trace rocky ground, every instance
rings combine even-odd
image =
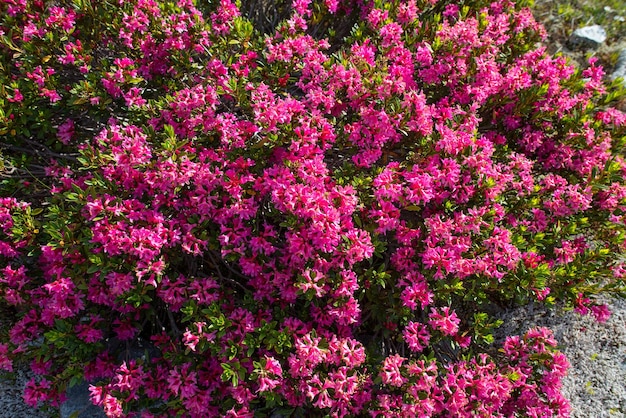
[[[617,300],[607,300],[613,315],[603,324],[596,322],[594,318],[589,316],[583,317],[573,312],[565,312],[559,308],[551,310],[532,305],[502,312],[501,317],[504,321],[503,326],[498,330],[500,335],[519,335],[536,326],[543,326],[552,329],[561,349],[572,364],[568,375],[563,382],[563,393],[570,400],[572,408],[572,418],[626,418],[626,341],[626,300]]]
[[[608,81],[620,77],[624,78],[623,86],[626,87],[626,3],[621,0],[535,0],[533,8],[533,12],[536,18],[542,22],[548,34],[546,46],[550,54],[561,54],[569,58],[574,65],[585,68],[590,57],[596,57],[605,69]],[[626,110],[626,101],[617,105],[622,110]]]

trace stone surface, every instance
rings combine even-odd
[[[0,418],[46,418],[50,416],[43,412],[37,410],[25,404],[22,397],[23,390],[25,385],[31,377],[28,373],[18,369],[12,379],[0,379]]]
[[[573,49],[582,48],[597,48],[607,40],[607,34],[603,27],[598,25],[594,25],[592,26],[588,26],[575,30],[569,39],[569,44]]]
[[[570,400],[572,408],[571,418],[626,418],[626,339],[626,300],[606,300],[613,314],[605,324],[599,323],[592,317],[579,315],[573,312],[564,312],[558,309],[549,310],[545,308],[531,305],[501,313],[501,317],[505,322],[499,330],[500,336],[522,334],[532,327],[542,326],[552,329],[562,351],[567,357],[571,364],[568,375],[563,381],[562,393]]]
[[[61,405],[60,412],[60,418],[107,418],[102,409],[92,404],[89,398],[89,386],[87,383],[83,383],[68,390],[66,402]],[[71,415],[76,413],[78,415]]]
[[[620,53],[614,70],[610,76],[611,80],[615,80],[617,78],[623,78],[624,87],[626,87],[626,47]]]

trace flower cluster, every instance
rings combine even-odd
[[[9,188],[0,197],[0,304],[16,314],[10,329],[0,332],[0,370],[13,371],[15,360],[29,360],[36,376],[25,388],[25,398],[32,406],[59,405],[67,388],[84,379],[90,383],[91,400],[110,417],[303,415],[407,417],[454,416],[568,416],[568,403],[559,392],[568,364],[548,329],[532,329],[522,336],[508,336],[500,349],[493,344],[494,307],[531,301],[564,305],[602,321],[611,313],[593,297],[600,293],[625,291],[623,262],[626,210],[625,114],[609,106],[612,99],[593,60],[583,72],[537,46],[545,32],[526,9],[512,2],[473,1],[463,6],[447,0],[365,1],[294,0],[275,9],[283,12],[266,34],[230,0],[215,2],[133,0],[120,2],[0,0],[0,134],[7,136],[7,152],[21,168],[46,165],[38,181],[0,179]]]

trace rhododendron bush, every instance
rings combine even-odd
[[[91,400],[111,417],[230,416],[489,416],[567,416],[569,407],[559,388],[569,364],[548,329],[536,329],[494,344],[497,308],[532,302],[560,304],[605,321],[610,312],[594,298],[601,293],[624,293],[626,166],[622,153],[626,137],[626,114],[611,108],[615,93],[603,84],[603,71],[591,59],[587,69],[574,69],[564,58],[548,56],[540,43],[544,32],[528,9],[507,1],[297,1],[273,4],[273,21],[248,3],[179,1],[1,0],[0,5],[0,128],[4,169],[0,205],[0,290],[2,310],[14,320],[10,328],[0,330],[0,368],[7,372],[26,361],[36,375],[25,387],[25,400],[33,406],[60,405],[68,388],[84,380],[90,383]]]

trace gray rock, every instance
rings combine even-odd
[[[626,87],[626,49],[623,49],[619,56],[614,70],[610,76],[610,80],[614,80],[618,78],[623,78],[624,87]]]
[[[607,299],[612,315],[606,323],[599,323],[589,316],[581,316],[573,312],[565,312],[557,308],[551,310],[541,306],[526,306],[504,312],[498,317],[506,322],[495,334],[497,340],[503,340],[505,335],[522,334],[532,327],[544,326],[553,330],[555,337],[571,364],[568,375],[563,381],[562,394],[571,401],[571,418],[626,418],[626,412],[626,341],[626,300],[618,299]]]
[[[49,418],[50,415],[43,411],[38,410],[25,404],[22,396],[25,385],[32,376],[30,373],[18,369],[12,378],[6,377],[0,378],[0,418]]]
[[[569,38],[569,46],[575,49],[580,48],[597,48],[607,40],[607,34],[603,27],[598,25],[594,25],[577,29]]]
[[[60,418],[106,418],[106,415],[102,409],[92,404],[90,400],[89,388],[89,384],[84,382],[69,389],[66,394],[68,399],[60,406]]]

